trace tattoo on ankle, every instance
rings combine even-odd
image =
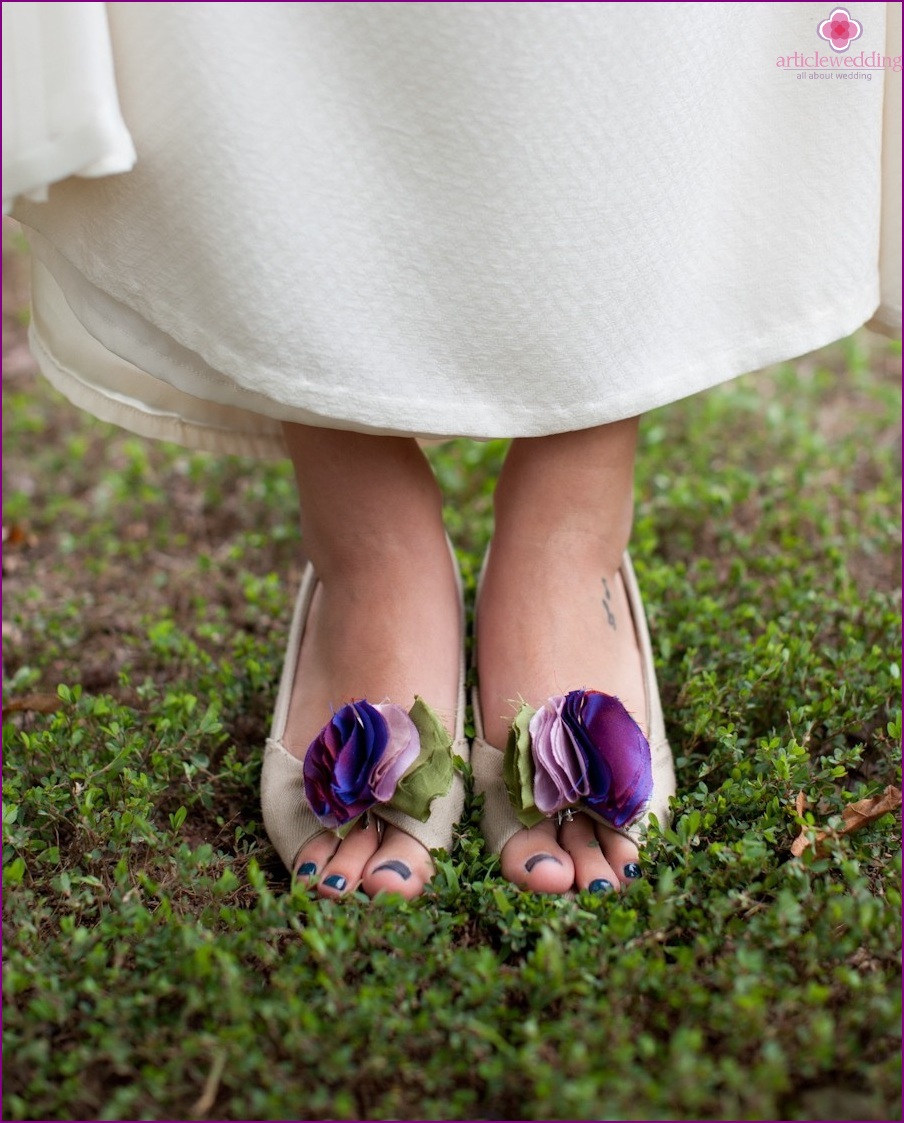
[[[611,607],[611,593],[606,579],[602,577],[602,582],[604,589],[604,595],[602,603],[607,616],[607,620],[609,625],[613,630],[617,630],[616,618]]]
[[[586,847],[596,849],[601,849],[601,844],[597,839],[593,839],[588,842]]]

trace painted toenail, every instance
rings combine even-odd
[[[411,871],[406,864],[399,860],[394,859],[386,861],[374,869],[374,873],[380,872],[384,870],[388,870],[395,873],[403,879],[407,881],[412,875]]]
[[[347,879],[343,876],[338,874],[334,874],[324,879],[324,885],[331,888],[341,891],[347,886]]]
[[[629,879],[636,879],[642,877],[642,870],[638,863],[633,862],[625,865],[624,868],[624,876]]]
[[[552,855],[545,853],[532,855],[525,863],[525,869],[530,874],[536,866],[541,862],[546,861],[551,861],[561,866],[561,861]]]
[[[610,892],[613,887],[611,882],[606,879],[599,878],[594,880],[589,884],[588,888],[591,893],[598,894],[604,894]]]
[[[315,862],[307,861],[299,866],[296,872],[299,877],[307,877],[315,874],[317,868]]]

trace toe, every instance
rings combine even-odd
[[[512,837],[503,849],[501,857],[501,870],[506,879],[522,888],[535,892],[556,894],[566,892],[573,887],[574,879],[574,865],[570,856],[557,842],[555,824],[551,821],[545,821],[536,827],[520,831]]]
[[[434,867],[428,851],[413,838],[397,828],[388,826],[379,848],[366,864],[362,879],[362,887],[370,898],[381,892],[397,893],[409,900],[421,894],[426,884],[434,874]]]
[[[615,872],[619,882],[626,887],[644,875],[639,862],[639,854],[637,846],[630,840],[611,828],[596,823],[596,835],[601,845],[603,853],[610,866]]]
[[[294,875],[297,879],[308,886],[313,885],[317,880],[320,874],[335,852],[338,844],[338,839],[332,834],[328,832],[322,832],[303,847],[299,852],[293,864]]]
[[[586,815],[577,813],[572,820],[563,823],[559,831],[559,839],[572,858],[575,871],[575,883],[578,889],[587,890],[595,894],[604,895],[619,888],[619,879],[607,857],[594,828],[596,824]]]
[[[333,898],[344,895],[355,890],[359,884],[366,864],[376,850],[379,843],[377,831],[372,824],[365,828],[359,824],[355,826],[339,844],[331,858],[323,867],[317,886],[318,892],[323,896]]]

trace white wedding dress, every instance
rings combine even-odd
[[[116,82],[98,89],[93,51],[106,51],[105,21],[80,45],[46,13],[10,46],[35,61],[57,44],[56,64],[11,69],[11,112],[20,114],[3,195],[19,195],[12,213],[28,227],[34,261],[32,343],[43,371],[74,403],[139,432],[218,452],[282,455],[281,420],[339,428],[427,436],[535,436],[588,427],[644,412],[741,374],[822,346],[865,324],[900,332],[901,4],[849,3],[862,34],[841,53],[816,33],[832,5],[781,3],[117,3],[105,5],[13,4],[28,25],[27,9],[106,9]],[[79,98],[98,128],[73,141],[75,110]],[[52,182],[45,202],[25,197]]]

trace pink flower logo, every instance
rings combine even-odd
[[[849,12],[843,8],[836,8],[831,13],[829,18],[819,23],[817,28],[818,34],[822,39],[829,42],[834,50],[838,52],[845,52],[852,42],[858,39],[862,34],[862,24],[858,21],[851,19]]]

